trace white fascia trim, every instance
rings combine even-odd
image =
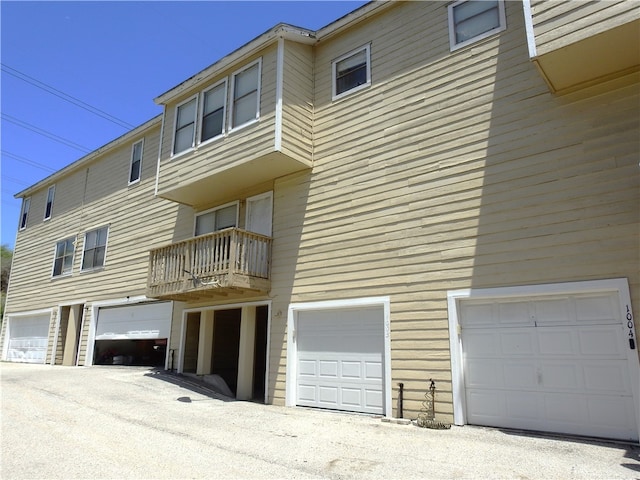
[[[283,101],[284,54],[284,39],[280,37],[277,44],[276,76],[276,97],[275,120],[275,143],[274,147],[275,151],[280,151],[282,142]]]
[[[157,162],[155,183],[154,194],[156,198],[158,195],[159,181],[160,173],[160,167],[162,155],[162,151],[163,139],[165,127],[165,121],[167,110],[166,105],[164,105],[163,109],[160,133],[158,153]]]
[[[47,185],[56,182],[63,177],[77,170],[86,165],[101,155],[132,140],[134,138],[144,133],[148,130],[156,126],[161,120],[161,115],[159,115],[126,133],[121,136],[84,156],[74,162],[52,174],[22,191],[15,194],[13,198],[23,198],[37,191]]]
[[[85,366],[89,366],[93,365],[93,357],[95,342],[95,335],[97,324],[98,314],[99,308],[111,306],[120,306],[139,303],[152,300],[143,295],[139,296],[129,297],[93,302],[91,305],[91,322],[87,340],[85,360]]]
[[[537,51],[536,47],[531,5],[530,0],[523,0],[523,10],[526,34],[529,56],[531,60],[537,57]]]
[[[384,413],[385,417],[392,417],[391,380],[391,356],[390,333],[390,297],[385,296],[381,297],[369,297],[352,299],[324,301],[301,303],[293,303],[289,305],[287,317],[287,344],[285,406],[296,406],[297,353],[296,336],[296,324],[298,312],[308,310],[321,310],[339,308],[351,308],[365,306],[382,306],[384,318],[384,394],[385,398]]]
[[[630,382],[636,409],[635,413],[640,437],[640,375],[634,374],[640,372],[640,366],[637,353],[638,343],[633,316],[629,286],[627,277],[610,279],[535,285],[455,290],[447,293],[452,374],[452,385],[454,417],[454,424],[463,426],[466,422],[466,413],[461,335],[459,324],[459,302],[469,298],[482,299],[537,296],[587,293],[594,292],[614,292],[618,293],[620,312],[625,318],[624,327],[628,331],[627,335],[635,341],[635,350],[629,349],[627,356],[631,374]]]

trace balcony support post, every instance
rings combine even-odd
[[[198,354],[196,373],[198,375],[206,375],[211,374],[212,368],[213,341],[214,339],[214,310],[205,310],[201,312],[199,337]]]
[[[244,306],[241,310],[241,319],[239,349],[237,390],[236,397],[239,400],[251,400],[253,393],[253,377],[255,338],[256,316],[256,306]]]

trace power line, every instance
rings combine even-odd
[[[2,113],[1,118],[9,122],[31,131],[39,134],[58,142],[70,147],[87,153],[91,152],[91,149],[79,144],[42,129],[4,113]]]
[[[73,96],[59,90],[55,88],[3,63],[0,63],[1,67],[4,72],[45,91],[51,94],[98,116],[127,129],[133,129],[135,126],[83,101]]]
[[[10,176],[2,175],[2,179],[5,180],[9,181],[16,184],[25,186],[29,186],[30,184],[27,183],[22,180],[11,177]]]
[[[5,150],[1,150],[1,154],[22,163],[51,172],[55,172],[56,169],[35,161],[29,159],[25,157],[17,155]]]

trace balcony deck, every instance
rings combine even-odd
[[[266,236],[235,228],[231,228],[192,238],[150,251],[147,287],[147,296],[151,298],[190,301],[219,297],[242,296],[248,293],[257,294],[266,294],[270,288],[271,238]]]

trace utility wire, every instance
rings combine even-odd
[[[17,155],[5,150],[1,150],[1,154],[5,156],[15,160],[22,163],[51,172],[55,172],[56,169],[35,161],[29,159],[25,157]]]
[[[76,143],[30,124],[22,121],[8,114],[2,113],[1,116],[2,119],[26,129],[44,136],[58,142],[70,147],[87,153],[91,152],[91,149],[84,146]]]
[[[127,122],[105,112],[77,98],[63,92],[55,88],[3,63],[0,63],[1,67],[4,72],[64,100],[96,115],[120,126],[127,129],[133,129],[135,126]]]
[[[22,180],[14,178],[9,176],[3,175],[2,178],[4,180],[9,181],[16,184],[25,186],[29,186],[30,185]]]

